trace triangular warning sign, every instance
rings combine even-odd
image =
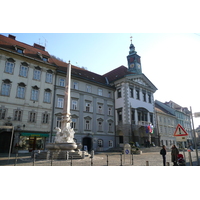
[[[188,134],[180,124],[178,124],[174,133],[175,138],[177,136],[188,136]]]

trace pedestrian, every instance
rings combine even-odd
[[[173,145],[171,149],[171,161],[173,162],[174,166],[177,166],[177,163],[179,151],[175,145]]]
[[[161,150],[160,151],[161,156],[162,154],[163,160],[163,166],[166,166],[166,152],[167,154],[166,150],[166,146],[164,145],[163,145]]]

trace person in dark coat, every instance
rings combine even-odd
[[[177,166],[177,163],[179,151],[175,145],[173,145],[171,151],[171,160],[174,164],[174,166]]]
[[[166,150],[166,146],[164,145],[163,145],[161,150],[160,153],[162,155],[163,161],[163,166],[166,166],[166,152],[167,154]]]

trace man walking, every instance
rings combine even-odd
[[[163,145],[161,150],[160,151],[161,156],[162,154],[163,160],[163,166],[166,166],[166,147],[167,146]]]

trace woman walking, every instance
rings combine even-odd
[[[177,163],[179,151],[175,145],[173,145],[171,151],[171,160],[174,164],[174,166],[177,166]]]

